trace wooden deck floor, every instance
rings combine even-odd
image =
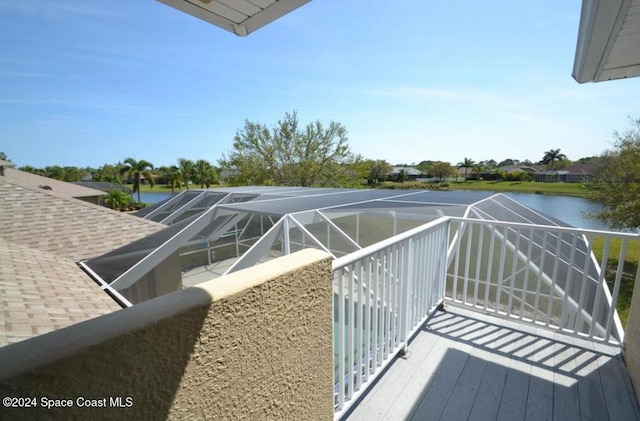
[[[391,420],[510,420],[596,420],[601,421],[640,420],[640,410],[619,349],[484,315],[464,309],[448,306],[445,312],[438,312],[409,345],[409,358],[395,360],[388,370],[346,418],[350,421]]]

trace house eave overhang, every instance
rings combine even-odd
[[[309,2],[310,0],[186,0],[157,0],[159,1],[228,31],[240,36],[245,36],[278,19],[288,13]]]
[[[576,51],[572,76],[578,83],[596,82],[640,76],[640,0],[583,0]]]

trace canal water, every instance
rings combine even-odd
[[[587,214],[599,211],[602,207],[597,203],[592,202],[582,198],[550,195],[531,194],[521,193],[504,193],[508,196],[529,207],[565,222],[570,225],[580,228],[607,230],[606,226],[599,221],[585,217]],[[156,203],[171,197],[171,193],[161,192],[156,193],[141,193],[141,200],[145,203]]]

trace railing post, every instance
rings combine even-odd
[[[410,330],[409,324],[411,309],[411,292],[413,281],[412,277],[413,255],[413,245],[414,239],[410,237],[402,248],[403,256],[401,264],[401,276],[399,279],[402,283],[401,310],[401,328],[400,333],[402,342],[404,343],[402,353],[406,354],[407,350],[408,334]]]

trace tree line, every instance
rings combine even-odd
[[[18,169],[65,181],[79,181],[83,179],[132,184],[140,202],[140,185],[145,179],[151,186],[159,177],[175,191],[192,183],[204,188],[220,182],[221,177],[228,185],[262,185],[348,187],[361,186],[363,181],[373,185],[388,180],[392,167],[386,160],[373,160],[352,152],[349,147],[346,127],[332,120],[328,125],[318,121],[302,125],[295,111],[286,115],[272,126],[246,120],[243,127],[236,132],[231,151],[219,159],[217,166],[203,159],[193,161],[179,157],[175,165],[156,168],[150,161],[127,158],[118,164],[106,164],[98,168],[49,166],[44,168],[24,166]],[[599,217],[616,229],[640,227],[640,120],[632,120],[632,129],[622,134],[616,133],[614,148],[597,157],[581,158],[578,163],[598,163],[601,169],[596,178],[589,186],[593,193],[592,198],[603,203],[606,209]],[[452,176],[458,176],[458,169],[464,169],[464,179],[470,174],[494,170],[508,165],[537,166],[552,170],[562,169],[572,162],[558,148],[545,151],[540,161],[508,159],[500,162],[489,160],[476,162],[466,157],[456,165],[442,161],[423,161],[411,165],[422,172],[424,176],[442,180]],[[395,181],[404,181],[407,172],[401,170]],[[0,151],[0,159],[7,159],[6,155]]]

